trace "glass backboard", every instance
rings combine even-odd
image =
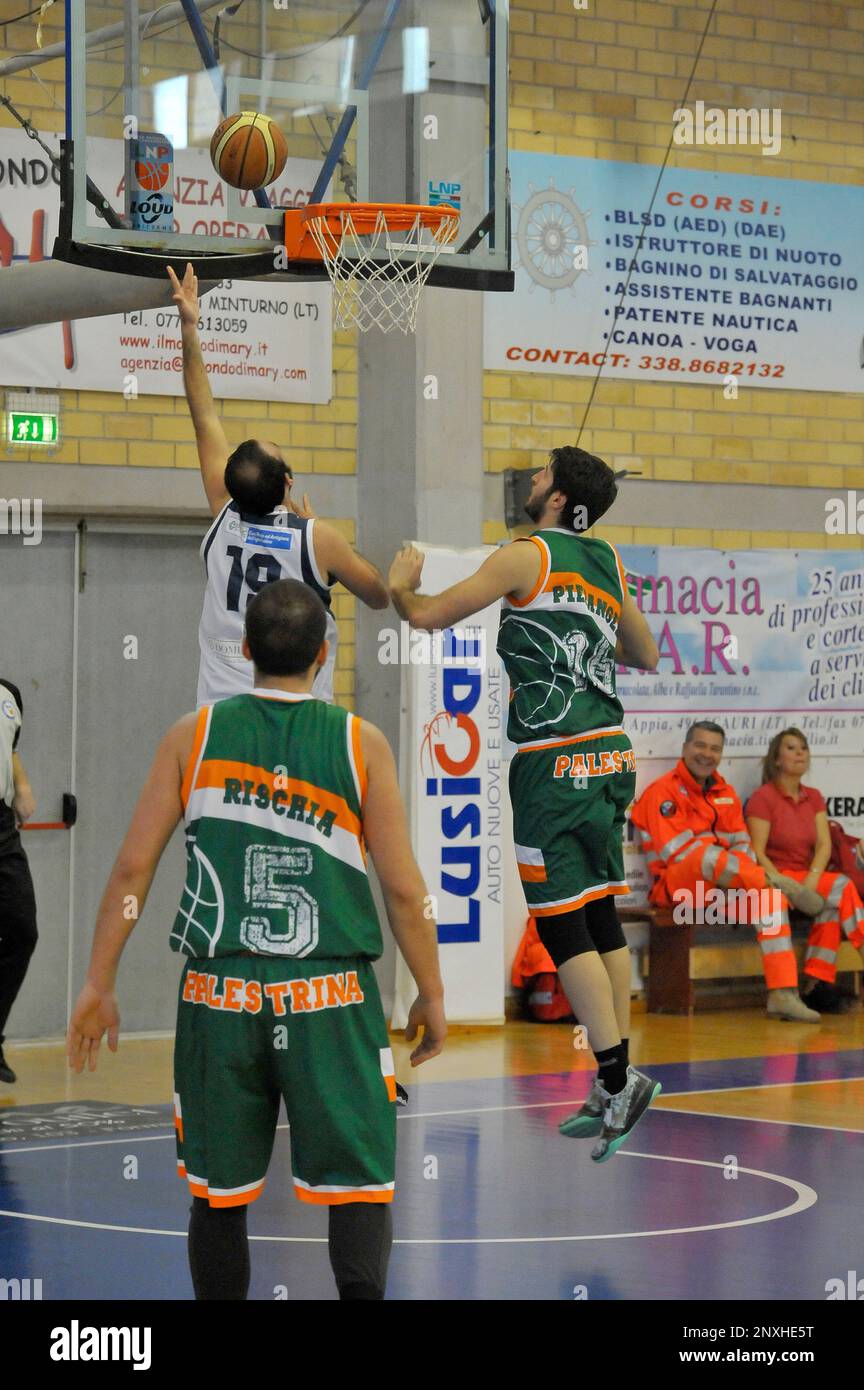
[[[458,235],[437,264],[430,282],[479,289],[512,289],[507,162],[507,66],[508,4],[499,0],[213,0],[180,0],[166,5],[147,0],[67,0],[67,151],[64,229],[54,255],[94,265],[162,275],[166,259],[192,258],[200,275],[231,255],[233,275],[316,275],[308,266],[285,259],[282,210],[320,201],[450,204],[461,214]],[[212,134],[225,116],[244,110],[269,115],[286,139],[285,169],[265,188],[242,192],[221,180],[209,156]]]

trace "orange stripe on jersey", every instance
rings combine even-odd
[[[626,581],[626,574],[619,553],[616,548],[612,543],[607,541],[615,557],[618,573],[622,588],[622,595],[626,595],[628,592]]]
[[[295,1185],[295,1196],[301,1201],[312,1204],[321,1205],[339,1205],[357,1202],[382,1203],[391,1203],[395,1194],[393,1190],[372,1192],[360,1190],[334,1193],[316,1193]]]
[[[514,607],[521,608],[532,602],[546,586],[545,582],[551,568],[551,553],[546,545],[537,536],[517,538],[519,542],[528,541],[533,543],[540,551],[541,561],[540,574],[534,587],[525,599],[517,599],[510,593],[506,597]]]
[[[249,1204],[257,1200],[263,1191],[265,1185],[263,1180],[256,1187],[242,1192],[228,1195],[217,1196],[207,1193],[209,1205],[216,1208],[223,1208]]]
[[[557,915],[573,911],[587,903],[611,894],[620,895],[629,893],[630,889],[627,883],[588,891],[564,903],[547,907],[532,905],[531,912],[533,916]]]
[[[546,868],[542,865],[533,865],[518,863],[518,868],[520,880],[524,882],[547,882],[547,877]]]
[[[207,759],[202,762],[193,790],[215,787],[223,787],[227,779],[252,782],[256,788],[261,783],[267,788],[271,802],[276,792],[289,799],[295,794],[317,804],[317,812],[332,811],[335,815],[335,825],[362,840],[362,823],[359,817],[352,811],[343,797],[302,780],[279,776],[277,780],[272,771],[239,762],[215,759]],[[254,805],[254,791],[251,796]]]
[[[360,720],[355,716],[349,716],[351,720],[351,738],[355,764],[360,785],[360,791],[361,807],[365,804],[368,782],[361,740]]]
[[[181,788],[181,800],[185,809],[192,787],[192,781],[205,736],[205,732],[210,711],[208,706],[204,706],[199,712],[196,723],[193,744],[185,770]]]
[[[545,592],[550,592],[556,587],[577,586],[594,599],[595,607],[598,599],[611,609],[616,616],[620,616],[621,604],[615,597],[598,587],[591,585],[578,572],[551,572],[548,576],[547,581],[543,587]]]
[[[624,734],[623,726],[592,731],[579,735],[571,735],[547,741],[522,745],[517,748],[518,753],[529,751],[539,751],[556,747],[561,747],[601,738],[616,737]]]

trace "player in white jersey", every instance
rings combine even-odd
[[[291,499],[293,475],[276,444],[251,438],[231,450],[213,399],[197,333],[200,316],[197,278],[188,264],[182,284],[172,269],[168,269],[181,322],[185,390],[195,432],[203,483],[214,521],[200,548],[208,579],[199,631],[200,660],[197,701],[198,706],[252,690],[253,672],[241,649],[245,609],[250,599],[269,581],[292,578],[308,584],[323,601],[328,612],[327,633],[331,653],[315,684],[314,695],[332,701],[337,632],[330,608],[330,589],[337,580],[374,610],[389,606],[388,588],[376,567],[357,553],[332,525],[314,517],[306,494],[300,508]]]

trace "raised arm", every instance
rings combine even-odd
[[[313,546],[316,561],[325,581],[329,573],[372,609],[383,609],[389,606],[389,594],[384,580],[375,565],[357,552],[333,525],[316,519],[313,535]],[[299,515],[308,515],[307,504],[308,500],[304,495],[304,511],[294,506]]]
[[[405,547],[397,553],[389,573],[390,594],[397,612],[414,628],[429,630],[447,629],[464,618],[478,613],[506,595],[512,594],[519,598],[526,597],[537,584],[541,562],[537,546],[521,542],[514,542],[494,551],[473,575],[434,596],[417,593],[425,556],[414,546]]]
[[[198,328],[200,309],[198,298],[198,282],[190,264],[181,283],[169,265],[168,273],[174,291],[173,298],[180,314],[183,351],[184,388],[195,432],[203,483],[212,514],[216,516],[228,500],[229,495],[224,485],[224,472],[231,450],[214,402],[201,350]]]
[[[367,775],[367,788],[363,808],[364,833],[383,892],[389,925],[417,986],[418,996],[411,1008],[405,1038],[412,1042],[420,1025],[424,1027],[423,1039],[410,1056],[413,1067],[441,1052],[446,1035],[443,990],[438,957],[437,930],[425,884],[413,854],[392,751],[380,729],[361,720],[361,740]]]

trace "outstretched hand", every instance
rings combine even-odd
[[[174,292],[172,297],[178,308],[182,325],[197,326],[200,318],[200,307],[198,297],[198,281],[191,264],[188,262],[182,283],[170,265],[167,269]]]

